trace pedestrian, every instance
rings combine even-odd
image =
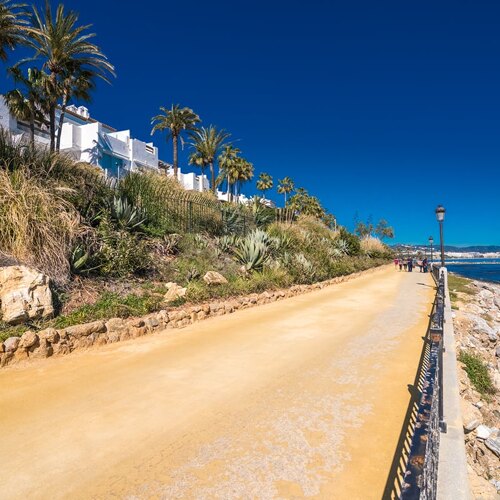
[[[398,259],[399,266],[399,270],[402,271],[403,263],[403,259],[401,258]]]
[[[406,260],[404,260],[403,265],[405,273],[407,271],[408,261]]]
[[[413,260],[414,259],[410,258],[408,260],[408,272],[412,272],[413,266]]]
[[[428,272],[428,262],[427,258],[424,258],[423,263],[423,272],[426,273]]]
[[[397,270],[398,265],[399,261],[398,258],[395,258],[394,261],[395,269]]]

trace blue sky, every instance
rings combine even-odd
[[[67,0],[64,5],[80,12],[81,23],[93,23],[99,45],[116,67],[117,77],[112,86],[100,84],[90,107],[92,116],[117,128],[129,128],[136,137],[150,141],[150,119],[161,105],[176,103],[194,108],[206,125],[213,123],[228,130],[257,170],[271,173],[275,179],[288,175],[319,198],[342,224],[351,227],[356,213],[362,218],[385,218],[396,228],[396,242],[425,243],[429,235],[438,233],[433,211],[438,202],[447,207],[446,242],[450,244],[500,244],[500,2],[485,2],[317,1],[191,2],[88,0]],[[154,138],[163,159],[171,161],[171,149],[160,136]],[[186,152],[182,153],[181,166],[186,164]],[[255,189],[250,185],[245,191],[251,195]]]

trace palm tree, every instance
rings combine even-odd
[[[256,185],[257,189],[263,192],[263,197],[265,201],[265,195],[267,190],[272,189],[273,185],[273,179],[271,175],[266,173],[261,173],[258,180],[257,181]]]
[[[195,151],[199,156],[203,157],[210,167],[211,177],[211,188],[214,194],[216,190],[215,167],[215,162],[219,151],[226,141],[231,135],[222,129],[218,130],[215,126],[211,125],[208,128],[202,127],[198,130],[192,131],[190,135],[193,140],[191,144]]]
[[[204,157],[199,153],[195,151],[196,152],[192,152],[189,158],[189,164],[197,167],[201,169],[202,174],[201,175],[201,191],[205,190],[204,189],[203,185],[204,175],[204,170],[209,164],[205,157]]]
[[[159,114],[152,118],[151,124],[154,125],[151,132],[152,136],[156,131],[168,130],[167,141],[171,138],[173,146],[173,165],[175,179],[178,175],[178,146],[179,138],[182,139],[181,134],[184,130],[191,131],[196,130],[196,124],[201,121],[198,115],[190,108],[182,108],[177,104],[168,109],[164,107],[159,107],[163,114]]]
[[[95,89],[95,83],[92,72],[81,66],[78,60],[73,60],[65,69],[60,79],[58,92],[62,97],[58,122],[56,142],[56,151],[60,150],[62,130],[67,107],[72,98],[74,98],[85,101],[90,101],[91,97],[90,94],[91,90]]]
[[[248,181],[252,179],[254,174],[254,165],[243,158],[239,157],[236,162],[234,169],[235,187],[235,196],[238,197],[241,193],[241,187],[243,183]]]
[[[4,61],[7,60],[7,49],[13,50],[17,44],[23,42],[25,33],[24,30],[27,23],[26,19],[24,17],[25,13],[24,9],[25,5],[17,3],[12,3],[11,0],[0,0],[0,60]]]
[[[49,114],[50,144],[51,151],[55,150],[56,128],[56,110],[59,99],[63,97],[61,82],[71,69],[77,64],[88,80],[99,78],[109,83],[110,77],[115,75],[113,66],[97,46],[89,41],[96,34],[87,32],[91,25],[77,26],[78,14],[71,11],[66,15],[62,3],[57,8],[54,17],[48,0],[47,0],[44,13],[40,13],[34,6],[31,18],[31,26],[26,28],[27,36],[25,43],[36,52],[34,56],[23,60],[19,64],[32,60],[43,60],[43,68],[47,70],[49,74],[47,89]]]
[[[278,181],[278,188],[277,190],[279,194],[284,194],[285,202],[285,207],[287,203],[287,194],[288,194],[294,191],[295,188],[294,181],[288,176]]]
[[[236,177],[236,167],[239,159],[240,149],[237,148],[230,144],[226,144],[222,152],[218,157],[219,169],[219,175],[217,179],[217,185],[221,184],[225,179],[227,182],[227,187],[228,201],[232,201],[231,188],[237,180]]]
[[[30,141],[33,145],[35,141],[35,125],[40,125],[45,122],[46,110],[46,100],[43,92],[44,86],[47,76],[44,72],[34,68],[28,68],[27,77],[24,76],[19,68],[12,68],[8,70],[18,85],[23,85],[25,89],[24,94],[20,87],[6,93],[4,97],[10,112],[19,120],[28,122],[30,127]]]

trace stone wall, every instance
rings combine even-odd
[[[310,285],[296,285],[283,290],[266,291],[220,301],[216,301],[195,305],[189,305],[157,311],[142,318],[113,318],[106,321],[101,320],[60,329],[48,328],[37,332],[30,330],[26,331],[21,337],[10,337],[0,345],[0,368],[22,361],[68,354],[76,350],[127,340],[165,329],[182,328],[210,317],[225,315],[243,309],[272,302],[317,290],[322,289],[328,286],[351,280],[361,275],[373,272],[377,268],[373,268],[368,270]]]

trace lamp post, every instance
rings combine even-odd
[[[430,236],[428,240],[429,242],[430,250],[431,260],[431,264],[433,261],[433,245],[434,241],[432,236]]]
[[[445,266],[444,251],[443,227],[443,225],[445,214],[445,210],[443,206],[439,205],[438,206],[435,211],[437,220],[439,224],[440,232],[440,239],[441,261],[441,266],[443,267]]]

